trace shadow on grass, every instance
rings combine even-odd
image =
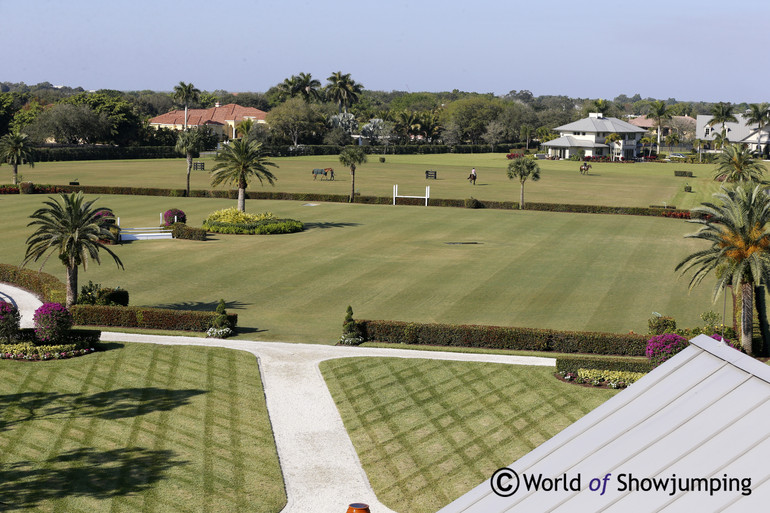
[[[23,422],[69,416],[75,414],[79,416],[94,417],[104,419],[120,419],[133,417],[159,411],[168,411],[189,403],[190,398],[208,392],[200,389],[175,390],[150,387],[143,388],[126,388],[92,394],[81,394],[50,392],[27,392],[0,396],[0,403],[4,405],[4,414],[0,422],[0,433],[7,428]]]
[[[306,230],[311,229],[319,229],[340,228],[356,226],[360,226],[360,223],[344,222],[309,222],[304,224]]]
[[[46,501],[71,497],[87,497],[95,499],[105,499],[139,493],[153,486],[169,469],[188,463],[174,458],[177,454],[168,450],[151,450],[143,448],[129,448],[101,451],[90,448],[82,448],[67,452],[43,461],[21,461],[6,465],[0,465],[0,510],[5,511],[35,507]]]
[[[105,342],[101,341],[96,345],[96,349],[101,352],[102,351],[108,351],[112,350],[121,349],[125,347],[124,343],[112,342]]]
[[[207,302],[197,301],[189,301],[187,302],[179,302],[175,303],[154,305],[155,308],[159,308],[175,310],[211,311],[210,312],[215,311],[218,305],[218,301],[211,301]],[[238,301],[226,301],[225,304],[227,309],[243,309],[251,304]]]
[[[261,329],[253,327],[246,327],[238,326],[235,331],[239,334],[244,334],[263,333],[269,331],[268,329]]]

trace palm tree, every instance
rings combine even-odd
[[[187,130],[188,110],[189,104],[198,100],[200,96],[201,91],[195,87],[192,83],[186,84],[180,81],[178,85],[174,87],[173,98],[180,103],[184,105],[185,110],[184,123],[183,129]]]
[[[753,159],[751,153],[746,146],[742,145],[729,144],[724,149],[717,157],[717,166],[715,170],[715,180],[730,182],[737,182],[741,181],[758,182],[762,180],[765,169],[764,165],[760,162]]]
[[[667,135],[665,140],[669,150],[670,154],[672,150],[672,146],[679,144],[681,140],[678,134],[674,132],[672,132],[668,136]]]
[[[660,149],[661,142],[662,124],[663,120],[671,119],[672,117],[671,110],[664,101],[654,101],[649,103],[649,110],[647,117],[655,120],[655,125],[657,128],[657,144],[658,152]]]
[[[243,118],[236,126],[236,133],[242,138],[247,138],[254,125],[253,119],[249,118]]]
[[[725,125],[726,122],[737,122],[737,119],[733,113],[733,106],[728,103],[719,102],[712,107],[712,118],[707,125],[712,127],[721,124],[721,133],[722,137],[725,141],[728,140]]]
[[[701,152],[703,145],[703,141],[697,138],[693,140],[693,148],[697,148],[698,152],[699,160],[700,163],[702,160],[702,156]]]
[[[367,162],[367,156],[362,148],[354,146],[346,146],[339,155],[339,160],[342,165],[350,168],[351,176],[351,193],[349,202],[353,202],[355,197],[355,171],[357,166]]]
[[[746,116],[746,124],[757,124],[757,151],[761,153],[760,136],[760,132],[763,127],[770,122],[770,104],[764,102],[759,104],[749,104],[749,110]]]
[[[524,183],[530,178],[534,181],[538,181],[540,178],[540,169],[538,164],[533,158],[527,157],[520,157],[514,159],[508,164],[507,175],[509,179],[517,178],[520,182],[520,194],[519,209],[523,209],[524,205]]]
[[[276,178],[266,166],[279,167],[266,159],[270,157],[264,153],[262,144],[255,141],[248,141],[241,139],[234,139],[215,158],[217,163],[212,170],[212,186],[216,186],[222,183],[228,183],[238,186],[238,200],[237,207],[239,211],[245,211],[245,190],[250,182],[256,177],[262,185],[264,179],[273,186]]]
[[[616,143],[623,140],[622,136],[614,132],[609,134],[605,138],[605,142],[608,146],[611,154],[611,158],[614,162],[617,148]]]
[[[37,210],[30,216],[33,220],[27,226],[37,226],[36,231],[26,240],[27,248],[22,266],[31,261],[37,261],[48,252],[55,253],[66,268],[66,307],[72,306],[77,301],[78,281],[78,266],[82,265],[85,271],[89,260],[93,260],[100,265],[99,250],[105,250],[113,258],[119,268],[123,268],[123,264],[117,255],[102,243],[102,241],[114,241],[115,237],[107,226],[107,221],[114,219],[109,208],[92,208],[95,200],[85,201],[82,192],[61,195],[61,202],[51,197],[43,203],[47,206]]]
[[[175,151],[183,154],[186,156],[187,166],[186,184],[187,197],[190,197],[190,181],[193,156],[203,149],[203,140],[199,131],[197,130],[188,130],[181,131],[178,135]]]
[[[531,139],[535,132],[535,128],[528,124],[523,124],[520,128],[520,136],[525,139],[526,143],[526,150],[529,151],[529,144]]]
[[[348,108],[358,101],[358,98],[362,91],[363,86],[352,80],[350,74],[344,74],[340,71],[332,73],[327,79],[329,82],[325,88],[327,99],[334,102],[338,105],[339,112],[347,112]]]
[[[594,112],[600,113],[603,117],[607,115],[611,108],[612,103],[604,99],[599,98],[601,99],[593,100],[591,107]]]
[[[694,217],[690,222],[702,225],[698,231],[685,237],[701,239],[711,243],[709,248],[692,253],[676,266],[676,271],[682,270],[683,275],[693,268],[694,274],[689,284],[690,289],[699,284],[710,272],[715,271],[717,281],[714,291],[714,300],[728,286],[741,290],[742,299],[741,318],[741,344],[748,354],[753,354],[752,342],[754,285],[768,282],[770,271],[770,236],[767,232],[770,221],[770,199],[759,186],[743,183],[731,190],[723,188],[722,192],[714,195],[721,204],[705,203],[693,210]]]
[[[18,166],[25,163],[31,167],[34,167],[33,149],[27,135],[18,131],[14,131],[3,136],[0,140],[0,163],[7,163],[12,166],[13,172],[12,181],[13,185],[18,183]]]
[[[651,155],[652,143],[653,145],[654,139],[650,136],[645,136],[640,139],[640,143],[642,144],[643,152],[645,146],[649,146],[648,156]]]
[[[301,96],[306,102],[317,101],[321,97],[319,89],[321,87],[321,83],[317,79],[313,79],[310,73],[300,72],[296,78],[295,85],[299,96]]]

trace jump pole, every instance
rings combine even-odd
[[[429,196],[430,190],[430,186],[426,186],[425,196],[416,196],[402,195],[398,195],[398,186],[397,184],[393,186],[393,205],[396,206],[396,198],[400,197],[403,198],[416,198],[425,200],[425,206],[428,206]]]

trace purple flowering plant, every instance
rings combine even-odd
[[[0,301],[0,337],[5,338],[10,344],[11,341],[18,333],[20,325],[20,313],[18,309],[15,305],[4,301]]]
[[[166,211],[163,215],[164,222],[164,226],[172,226],[175,222],[186,223],[186,214],[180,209],[173,208]]]
[[[686,348],[689,343],[687,338],[673,333],[664,333],[666,334],[657,335],[648,340],[646,351],[646,355],[655,366],[658,366],[679,352]]]
[[[64,305],[57,303],[45,303],[35,311],[34,318],[35,333],[37,338],[40,342],[49,343],[61,340],[73,324],[73,319],[71,314]]]

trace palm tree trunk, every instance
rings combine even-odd
[[[190,195],[190,182],[192,163],[192,157],[193,159],[192,153],[188,152],[186,156],[187,158],[187,194],[186,194],[188,198]]]
[[[183,129],[185,130],[187,129],[188,111],[188,105],[189,104],[185,103],[185,109],[184,122]]]
[[[354,202],[355,196],[355,167],[351,167],[351,191],[350,198],[349,202]]]
[[[519,208],[520,210],[523,209],[524,203],[524,182],[521,182],[520,191],[520,195]]]
[[[245,212],[245,188],[241,187],[239,187],[238,191],[238,195],[237,206],[238,210],[242,212]]]
[[[741,345],[747,354],[753,355],[752,341],[753,331],[753,284],[744,281],[741,285],[742,302],[741,300]]]
[[[18,184],[18,166],[17,162],[12,164],[13,168],[13,184],[16,185]]]
[[[69,308],[76,303],[77,298],[78,276],[78,270],[77,266],[72,266],[68,265],[66,269],[66,307]]]

